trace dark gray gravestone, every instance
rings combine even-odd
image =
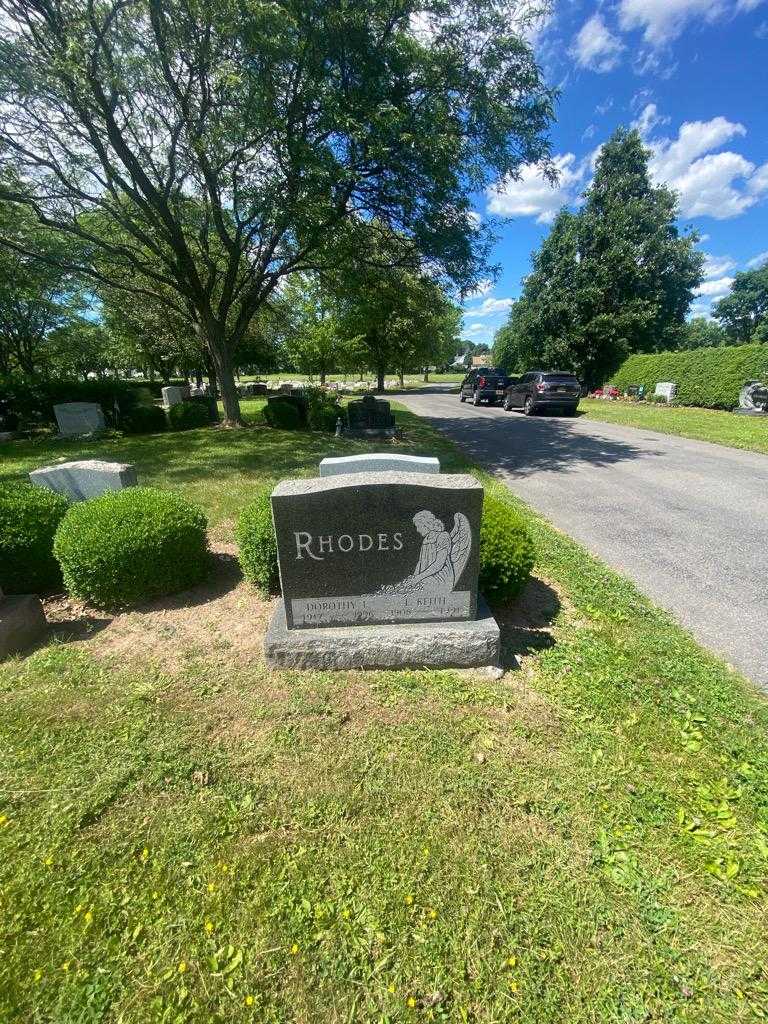
[[[348,427],[347,434],[353,437],[393,437],[396,430],[394,418],[390,410],[389,402],[375,399],[373,395],[367,394],[361,400],[350,402],[347,408]]]
[[[296,629],[367,624],[466,621],[476,618],[479,562],[479,534],[483,494],[482,486],[471,476],[381,472],[284,481],[273,492],[272,503],[287,629]]]
[[[53,407],[61,437],[77,436],[100,432],[106,430],[106,424],[103,412],[100,405],[94,403],[77,402],[53,405]]]
[[[0,588],[0,660],[25,650],[44,638],[47,631],[47,623],[41,602],[36,595],[16,595],[5,597]]]

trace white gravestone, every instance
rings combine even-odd
[[[108,491],[114,491],[138,485],[135,467],[129,464],[92,460],[81,460],[61,463],[31,471],[29,477],[31,482],[65,496],[74,502],[98,496]]]
[[[188,389],[176,386],[168,386],[161,389],[162,399],[163,405],[165,409],[169,409],[174,406],[183,402],[185,397],[185,392],[189,398]]]
[[[320,477],[325,477],[350,473],[365,473],[389,471],[434,474],[439,474],[440,470],[439,459],[432,457],[421,457],[404,454],[371,453],[340,457],[325,458],[320,463]]]
[[[54,412],[60,433],[63,437],[71,437],[98,432],[106,429],[106,424],[103,412],[99,404],[91,403],[75,402],[54,405]]]
[[[654,394],[665,398],[668,404],[675,399],[677,392],[677,385],[672,382],[660,382],[656,384]]]

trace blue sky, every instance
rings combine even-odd
[[[701,250],[707,254],[706,279],[692,309],[693,315],[707,315],[712,303],[727,293],[735,272],[759,264],[768,254],[768,0],[616,0],[610,3],[559,2],[536,34],[533,45],[549,82],[561,90],[551,148],[561,172],[559,188],[553,189],[543,182],[534,167],[524,167],[519,181],[506,182],[478,197],[477,212],[485,219],[495,214],[513,218],[500,227],[501,237],[493,259],[502,265],[499,279],[465,304],[464,337],[489,343],[521,288],[521,280],[530,268],[530,256],[547,232],[553,216],[562,205],[574,205],[590,180],[598,148],[618,125],[638,125],[652,153],[651,168],[654,178],[675,187],[681,194],[681,227],[692,226],[702,235]]]

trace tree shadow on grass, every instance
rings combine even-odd
[[[517,601],[506,607],[493,606],[492,610],[500,629],[501,638],[501,666],[506,669],[518,667],[517,659],[551,648],[555,643],[551,627],[561,608],[561,602],[555,590],[536,577],[531,577]]]

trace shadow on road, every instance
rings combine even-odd
[[[496,415],[471,417],[429,413],[426,418],[435,426],[456,441],[476,460],[492,470],[504,472],[514,477],[523,477],[542,471],[567,471],[581,464],[605,467],[632,460],[663,456],[663,451],[637,447],[631,443],[598,435],[586,434],[573,429],[573,420],[551,416],[529,417],[500,411]]]

